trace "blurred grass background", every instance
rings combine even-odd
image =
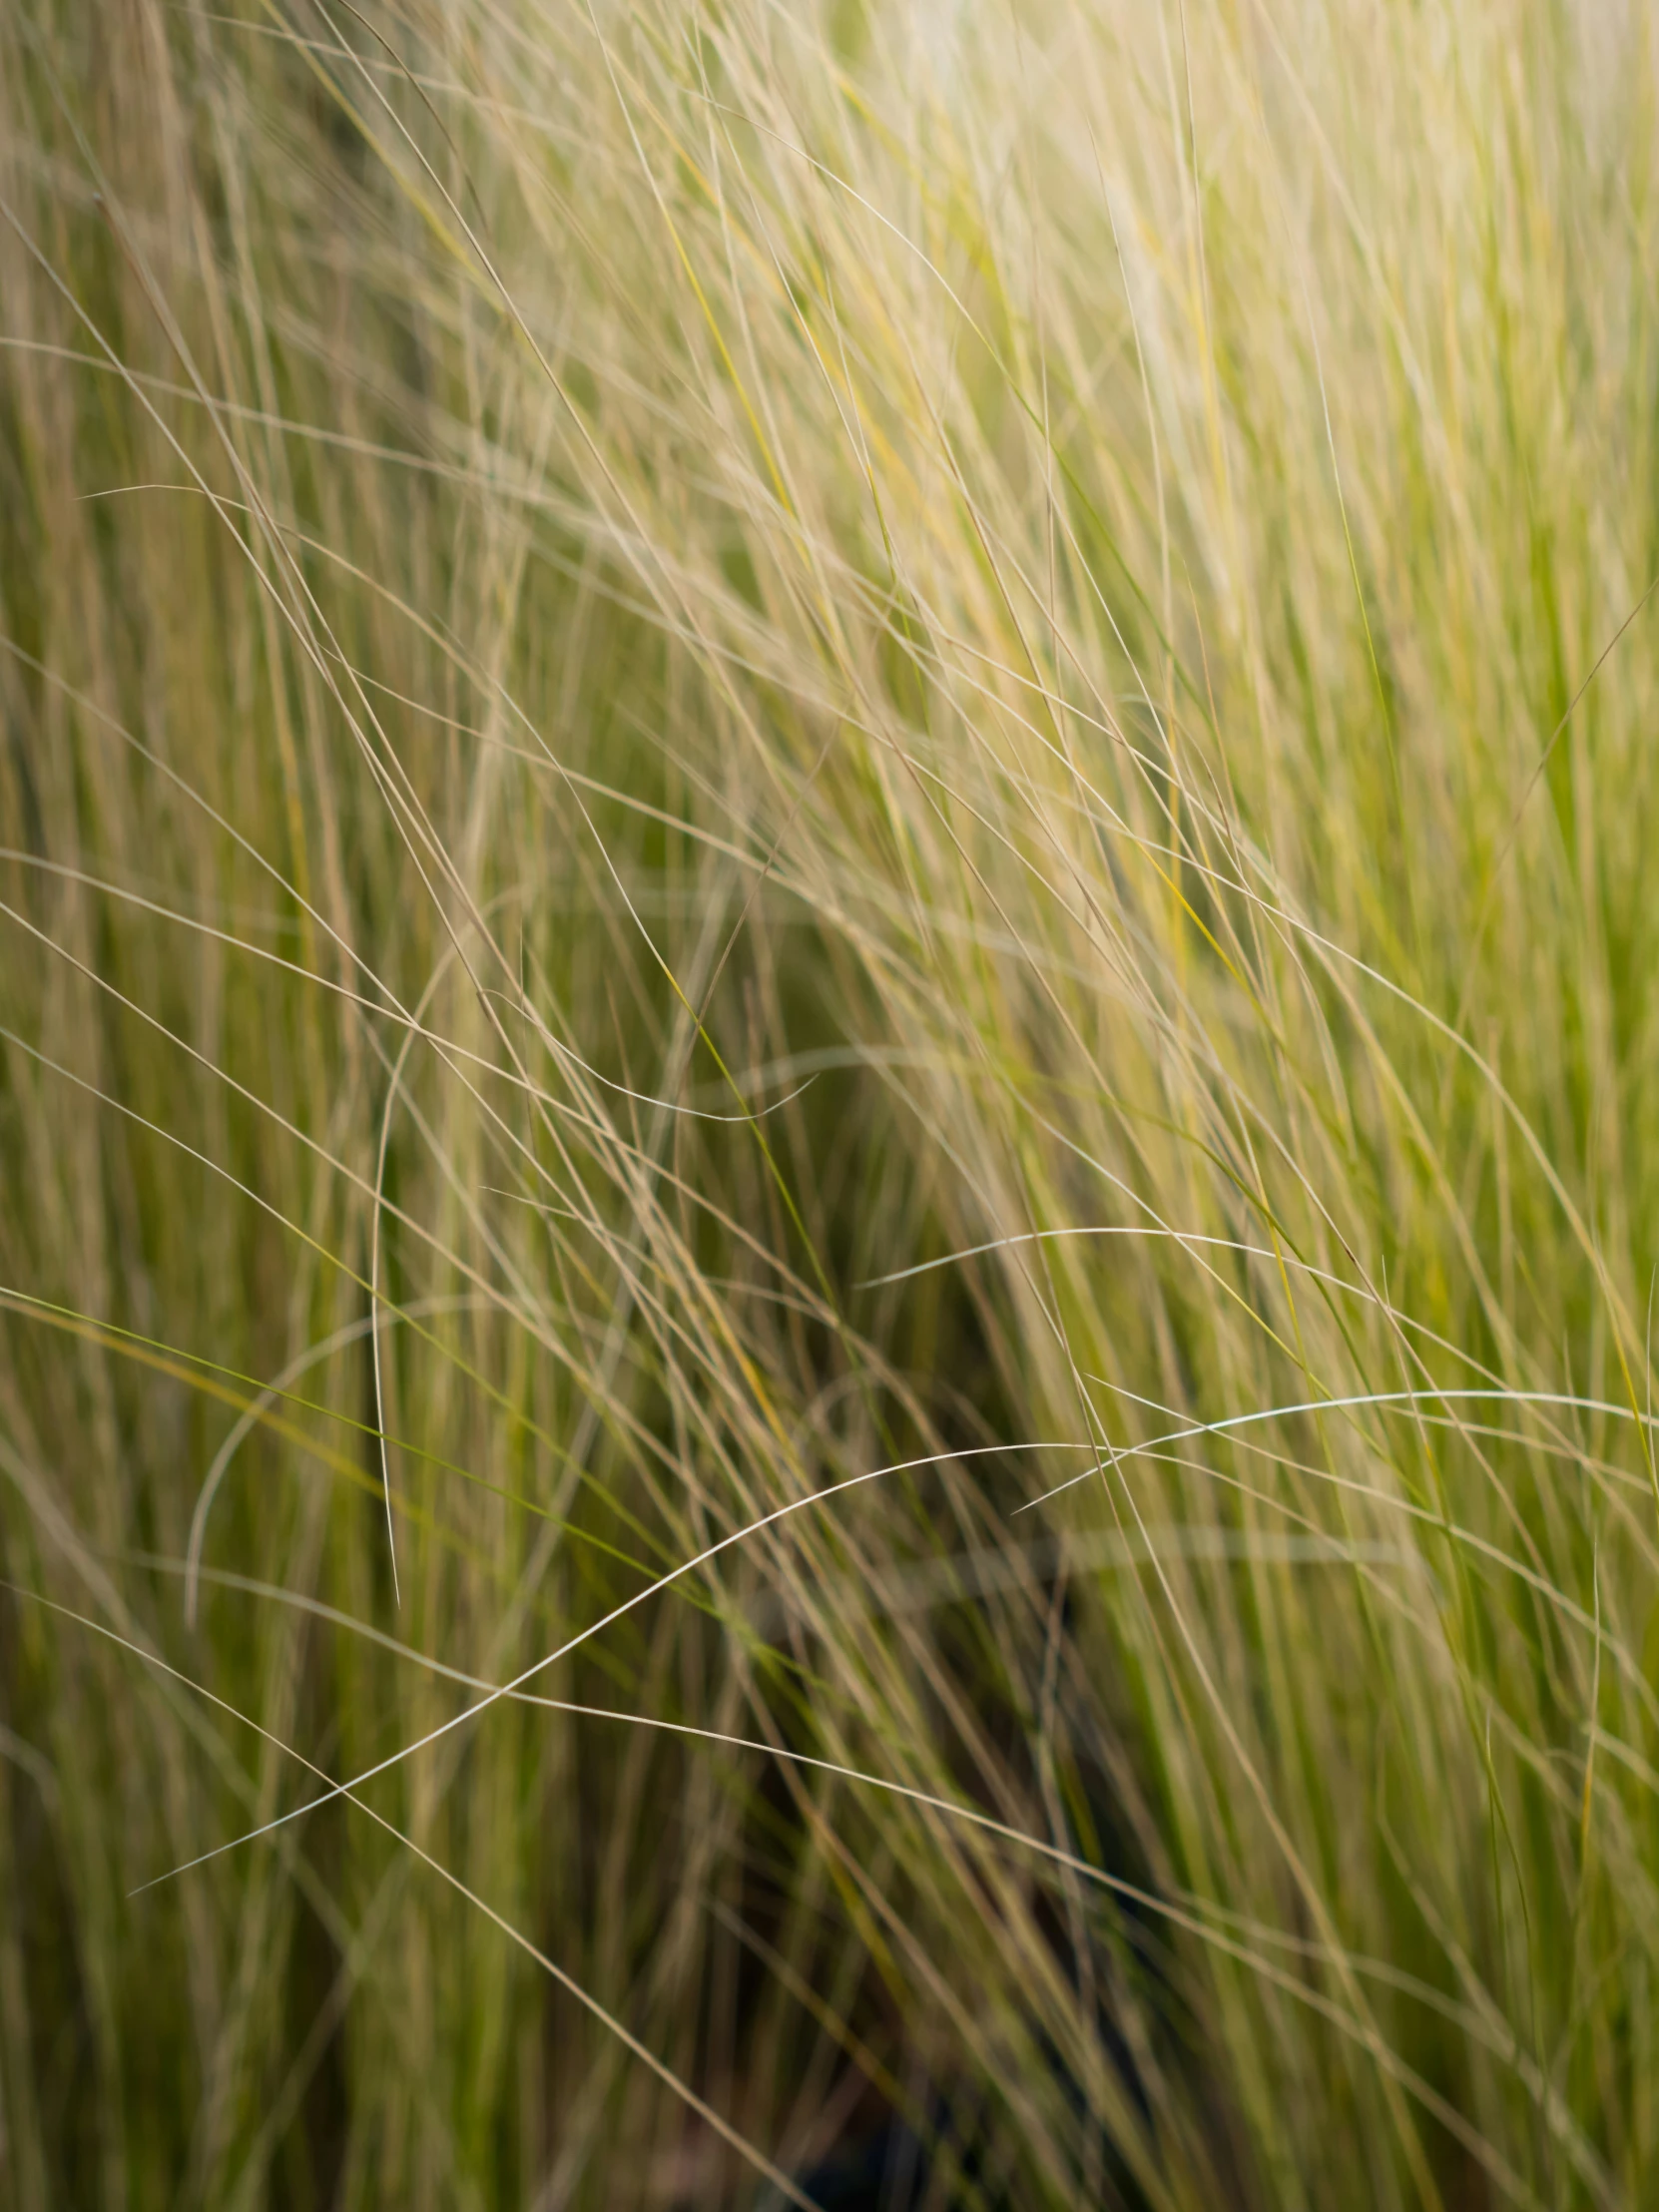
[[[1652,848],[1659,577],[1659,60],[1649,11],[1613,0],[16,0],[0,35],[0,2192],[16,2206],[1642,2206],[1659,2186],[1659,1486],[1650,1413],[1659,1076]]]

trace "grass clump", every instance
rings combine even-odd
[[[17,2205],[621,2205],[1640,2206],[1659,2176],[1659,1627],[1651,1348],[1659,1123],[1653,826],[1659,226],[1653,33],[1644,13],[1531,0],[990,7],[282,0],[225,9],[26,0],[0,23],[0,2175]]]

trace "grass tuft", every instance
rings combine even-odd
[[[1659,2189],[1659,1484],[1652,1360],[1659,1226],[1659,909],[1649,891],[1659,665],[1659,52],[1647,11],[1558,0],[1035,0],[1031,6],[559,0],[21,0],[0,21],[0,2184],[17,2207],[611,2206],[1640,2207]]]

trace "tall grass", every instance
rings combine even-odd
[[[846,2188],[934,2205],[1642,2206],[1659,2190],[1659,1505],[1650,1352],[1659,1234],[1659,909],[1651,879],[1659,674],[1659,56],[1646,9],[1555,0],[25,0],[0,14],[0,2194],[16,2206],[759,2206]]]

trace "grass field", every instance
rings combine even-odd
[[[1622,0],[13,0],[0,38],[0,2197],[17,2208],[1637,2208],[1659,2201],[1659,1462],[1652,1367],[1659,1200],[1659,25]]]

